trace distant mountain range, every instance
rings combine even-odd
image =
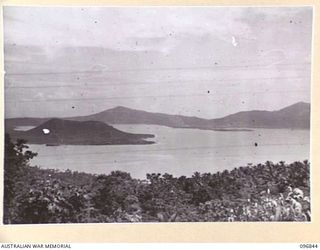
[[[234,127],[241,128],[245,127],[250,128],[266,128],[277,129],[275,128],[284,129],[310,129],[310,104],[308,103],[300,102],[276,111],[262,111],[258,110],[239,112],[219,119],[215,119],[211,120],[211,125],[214,127]]]
[[[104,145],[127,144],[151,144],[155,142],[143,140],[145,139],[154,137],[154,135],[146,134],[133,134],[120,131],[102,122],[96,121],[87,121],[81,122],[77,121],[65,120],[53,118],[34,128],[26,131],[11,131],[10,135],[13,139],[22,138],[28,141],[28,143],[35,144],[45,144],[48,146],[54,146],[66,144],[77,145]]]
[[[171,115],[160,113],[155,113],[132,109],[120,106],[91,115],[65,118],[62,119],[77,121],[95,121],[110,124],[149,124],[166,126],[174,128],[193,128],[211,130],[236,130],[260,128],[281,129],[310,129],[310,103],[299,102],[279,110],[275,111],[266,111],[260,110],[244,111],[229,115],[222,118],[212,119],[206,119],[195,117],[176,115]],[[50,119],[48,118],[13,118],[9,119],[6,119],[6,129],[12,129],[17,126],[37,126]]]

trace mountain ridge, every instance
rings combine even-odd
[[[134,109],[131,109],[123,106],[119,106],[86,116],[79,116],[63,118],[62,119],[78,121],[97,121],[109,124],[139,124],[160,125],[175,128],[194,128],[210,130],[220,130],[260,128],[310,129],[310,103],[298,102],[278,110],[269,111],[265,110],[256,110],[242,111],[219,118],[210,119],[206,119],[193,116],[175,115],[171,115],[163,113],[157,113]],[[50,118],[11,118],[6,120],[6,127],[11,128],[15,126],[40,125],[40,124],[49,119]]]

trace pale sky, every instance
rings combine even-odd
[[[300,101],[310,102],[311,39],[312,35],[312,7],[266,7],[262,8],[232,7],[97,7],[93,8],[69,7],[4,7],[5,87],[5,105],[6,117],[58,117],[91,114],[121,105],[131,108],[157,112],[214,118],[245,110],[259,109],[266,110],[275,110]]]

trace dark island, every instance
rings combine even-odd
[[[31,144],[46,144],[47,146],[70,145],[110,145],[133,144],[152,144],[155,142],[144,140],[155,136],[151,134],[134,134],[121,131],[105,123],[97,121],[75,121],[53,118],[34,128],[26,131],[11,131],[11,136],[16,139],[19,138],[27,140]]]

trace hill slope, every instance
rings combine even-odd
[[[28,131],[16,131],[10,135],[15,138],[21,138],[25,139],[32,144],[47,144],[58,145],[62,144],[83,145],[97,145],[120,144],[150,144],[154,142],[143,140],[155,136],[148,134],[132,134],[120,131],[104,123],[95,121],[86,121],[84,122],[65,120],[54,118]]]
[[[241,128],[245,127],[250,128],[275,128],[298,129],[310,129],[310,104],[301,102],[297,103],[277,111],[250,111],[240,112],[218,119],[211,119],[211,127],[226,127],[224,128],[232,127]]]
[[[167,126],[169,127],[186,128],[194,126],[200,126],[204,123],[208,122],[208,120],[195,117],[191,117],[178,115],[170,115],[162,113],[155,113],[138,110],[126,108],[126,107],[119,106],[114,108],[103,111],[99,113],[87,116],[73,117],[69,118],[69,119],[81,121],[92,120],[104,122],[112,124],[150,124]]]

